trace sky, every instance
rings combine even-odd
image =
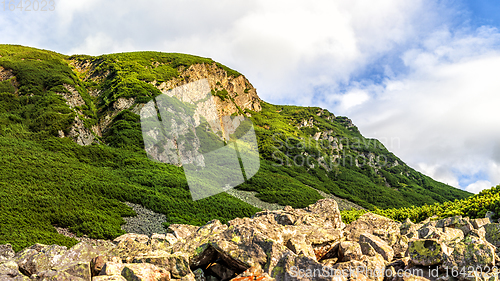
[[[500,184],[500,103],[500,8],[500,0],[411,0],[312,0],[259,0],[251,1],[229,0],[154,0],[141,2],[128,0],[54,0],[46,8],[54,11],[25,11],[26,6],[10,11],[8,5],[0,8],[0,43],[19,44],[56,51],[65,54],[98,54],[145,50],[186,53],[211,58],[243,73],[253,85],[262,99],[271,103],[322,107],[339,116],[348,116],[366,137],[377,138],[406,163],[417,170],[447,184],[476,193],[483,189]]]

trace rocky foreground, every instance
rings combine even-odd
[[[249,280],[415,280],[497,280],[496,265],[500,261],[497,255],[500,248],[500,224],[491,222],[489,218],[472,220],[460,216],[414,224],[409,221],[400,223],[368,212],[350,225],[343,224],[337,204],[333,199],[323,199],[305,209],[295,209],[288,207],[282,210],[259,212],[251,218],[237,218],[224,225],[215,219],[201,227],[186,225],[170,225],[167,234],[154,234],[150,236],[135,234],[128,234],[118,237],[112,242],[102,241],[82,242],[69,249],[61,246],[36,244],[17,253],[8,245],[0,246],[0,280],[229,280],[238,281]]]

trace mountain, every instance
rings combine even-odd
[[[365,209],[405,207],[464,199],[471,194],[436,181],[414,170],[386,149],[378,140],[364,138],[349,118],[335,115],[322,108],[274,105],[262,101],[251,83],[241,74],[210,59],[191,55],[154,52],[136,52],[94,56],[80,55],[68,56],[49,51],[14,45],[0,45],[0,178],[0,244],[10,242],[17,250],[35,243],[73,245],[76,241],[56,232],[54,226],[69,228],[74,233],[95,238],[114,238],[124,233],[120,226],[124,223],[123,217],[136,215],[134,210],[122,202],[138,204],[167,216],[167,225],[177,223],[201,225],[215,218],[224,223],[236,217],[248,217],[260,210],[246,197],[253,196],[256,201],[303,208],[325,197],[334,197],[347,205]],[[197,201],[192,200],[183,167],[151,161],[145,151],[139,113],[146,103],[171,89],[207,78],[216,107],[218,116],[245,116],[252,119],[260,154],[260,170],[235,190],[234,196],[222,193]],[[221,136],[212,139],[221,142]]]

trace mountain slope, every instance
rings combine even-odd
[[[261,167],[258,173],[238,189],[257,191],[261,200],[302,208],[322,198],[318,190],[350,200],[366,208],[406,207],[465,198],[470,194],[435,181],[413,170],[391,153],[378,141],[365,139],[346,117],[337,117],[323,109],[292,106],[276,106],[261,101],[251,83],[241,74],[209,59],[190,55],[149,52],[114,54],[95,57],[81,55],[67,56],[48,51],[20,46],[0,45],[0,178],[0,244],[10,242],[17,250],[37,242],[70,245],[76,242],[58,234],[53,226],[69,227],[73,232],[97,238],[111,238],[121,234],[122,216],[132,216],[134,211],[121,202],[126,201],[142,205],[157,212],[166,214],[169,223],[203,224],[213,218],[225,222],[235,217],[250,216],[259,209],[224,193],[197,201],[192,201],[182,167],[149,161],[145,153],[138,113],[143,104],[172,88],[204,78],[208,79],[219,115],[248,115],[253,120],[261,155]],[[371,160],[362,165],[363,157]]]

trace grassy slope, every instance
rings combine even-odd
[[[169,223],[203,224],[212,219],[226,221],[235,217],[249,216],[259,210],[226,194],[220,194],[206,199],[192,202],[182,168],[150,162],[143,150],[134,145],[141,141],[136,138],[137,116],[127,112],[119,115],[113,129],[120,132],[110,137],[115,146],[96,145],[81,147],[70,140],[55,137],[59,129],[67,131],[74,117],[74,113],[54,91],[60,92],[62,84],[74,85],[87,100],[87,110],[91,110],[93,103],[86,91],[86,85],[78,78],[65,61],[66,57],[55,53],[17,46],[0,46],[0,66],[12,69],[21,86],[18,93],[7,83],[2,84],[0,96],[0,169],[2,173],[0,179],[0,244],[10,242],[17,251],[36,242],[72,245],[77,241],[58,235],[52,225],[64,226],[79,234],[87,234],[91,237],[112,238],[123,233],[119,227],[123,222],[121,216],[133,215],[133,211],[119,201],[127,201],[141,204],[158,212],[166,213]]]
[[[111,238],[120,234],[121,216],[134,214],[132,210],[119,201],[130,201],[166,214],[170,223],[202,224],[216,218],[222,221],[253,214],[257,209],[226,194],[222,194],[198,201],[192,202],[182,169],[174,166],[150,162],[144,153],[138,115],[125,110],[114,119],[110,131],[101,138],[106,145],[78,146],[69,140],[56,138],[58,129],[68,133],[76,113],[66,105],[64,99],[54,92],[65,92],[63,84],[74,86],[87,103],[77,109],[85,113],[81,117],[89,128],[120,97],[136,97],[138,102],[144,102],[161,93],[148,82],[155,80],[159,82],[178,76],[178,70],[196,63],[215,63],[210,59],[187,55],[144,52],[117,54],[94,57],[77,55],[70,57],[48,51],[18,46],[0,45],[0,66],[12,70],[17,80],[5,81],[0,84],[0,202],[0,244],[10,242],[16,250],[37,242],[70,245],[76,242],[57,234],[52,225],[65,226],[80,234],[84,233],[94,237]],[[376,169],[370,167],[340,166],[327,171],[311,160],[315,167],[303,166],[276,166],[276,146],[289,137],[306,138],[320,130],[333,130],[335,136],[345,140],[345,154],[354,156],[364,151],[386,155],[390,162],[402,162],[375,141],[365,146],[352,146],[356,137],[364,140],[355,127],[348,128],[343,118],[327,121],[328,113],[317,117],[318,109],[290,106],[275,106],[263,102],[263,112],[252,114],[262,155],[261,168],[257,175],[239,188],[258,191],[262,200],[301,208],[322,198],[312,187],[351,200],[368,208],[381,207],[404,207],[464,198],[469,194],[434,181],[402,164],[391,168]],[[304,149],[296,147],[284,152],[292,156],[304,153],[328,156],[325,149],[316,147],[317,142]],[[69,62],[93,62],[93,73],[76,73]],[[297,129],[296,124],[311,117],[315,120],[315,127]],[[98,99],[88,94],[91,90],[102,91]],[[85,78],[107,74],[104,80]],[[219,65],[236,77],[239,73]],[[387,180],[392,187],[384,186]]]
[[[335,117],[331,113],[316,107],[280,106],[262,103],[263,108],[262,112],[252,114],[259,140],[259,149],[264,159],[261,164],[264,168],[248,183],[241,185],[240,189],[260,191],[259,197],[266,201],[288,204],[288,195],[293,194],[303,201],[303,205],[316,200],[317,195],[310,187],[347,199],[369,209],[380,208],[410,207],[465,198],[472,194],[436,181],[412,169],[388,150],[378,141],[364,138],[355,127],[346,126],[345,117]],[[333,139],[343,140],[343,149],[334,150],[334,154],[342,155],[342,159],[330,162],[333,142],[326,140],[315,141],[312,137],[315,133],[329,131]],[[371,166],[366,164],[357,166],[351,159],[359,158],[360,164],[363,159],[360,154],[368,155],[369,153],[387,160],[385,165]],[[309,120],[314,119],[314,126],[298,129],[297,125],[303,120]],[[321,156],[327,164],[330,169],[324,169],[318,161]],[[283,177],[288,178],[290,184],[283,188]],[[309,165],[302,165],[302,159],[308,159]],[[380,165],[386,162],[381,160]]]

